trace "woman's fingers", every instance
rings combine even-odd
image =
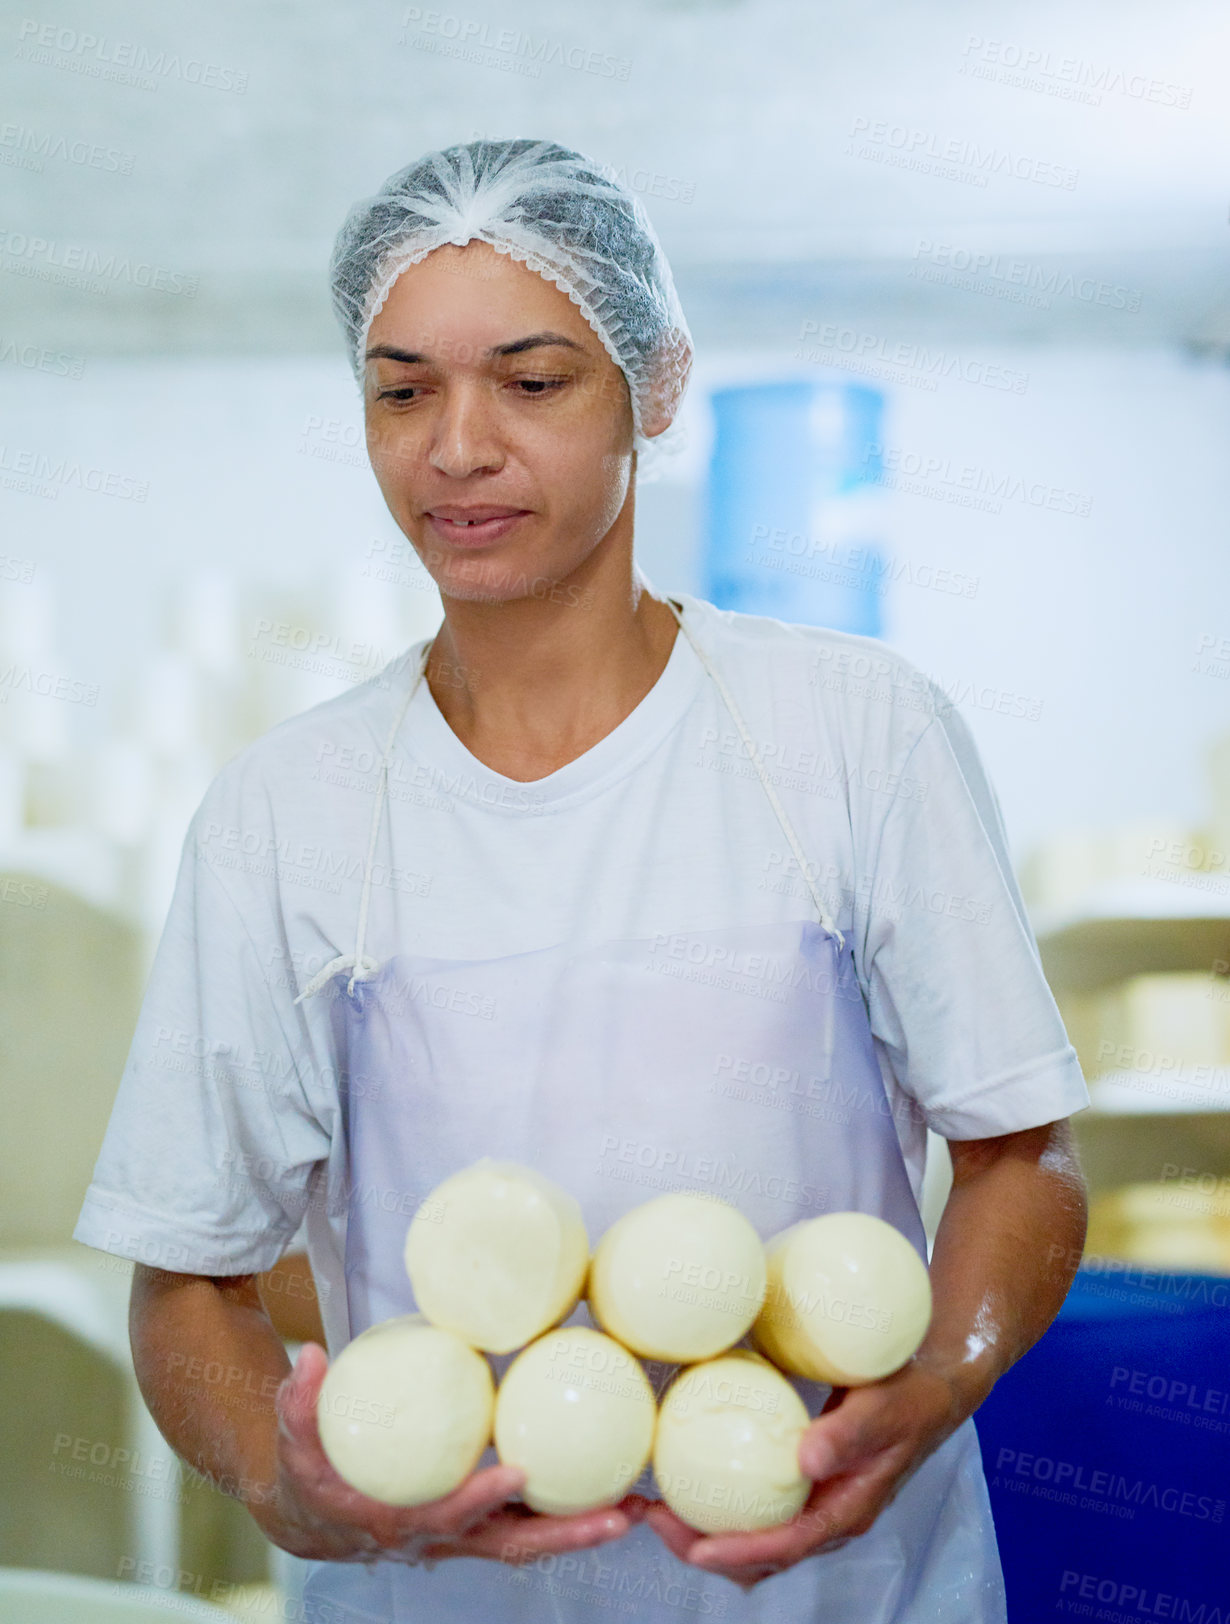
[[[651,1504],[644,1518],[677,1558],[748,1587],[814,1553],[839,1547],[850,1536],[846,1513],[856,1508],[846,1504],[848,1486],[843,1483],[843,1505],[833,1504],[834,1484],[815,1485],[806,1506],[789,1522],[763,1531],[706,1535],[687,1524],[662,1503]]]
[[[406,1520],[417,1529],[430,1532],[462,1534],[482,1523],[490,1514],[507,1504],[523,1487],[526,1474],[521,1468],[505,1465],[496,1465],[473,1473],[459,1486],[441,1499],[405,1510]]]
[[[848,1390],[842,1403],[813,1420],[805,1430],[799,1444],[798,1458],[801,1469],[814,1480],[824,1480],[856,1471],[879,1456],[901,1438],[902,1426],[894,1396],[878,1388]]]
[[[608,1542],[623,1536],[631,1526],[628,1517],[617,1510],[608,1508],[567,1517],[556,1517],[519,1513],[512,1509],[492,1514],[484,1525],[452,1543],[445,1555],[482,1557],[521,1566],[542,1555],[567,1552]]]
[[[324,1350],[314,1343],[307,1343],[301,1347],[291,1371],[279,1386],[275,1398],[275,1406],[279,1421],[279,1428],[283,1435],[295,1441],[320,1441],[316,1419],[316,1407],[320,1389],[328,1368],[328,1359]]]
[[[825,1489],[815,1488],[807,1504],[794,1519],[778,1526],[759,1531],[699,1536],[694,1532],[687,1551],[687,1560],[707,1570],[763,1569],[767,1573],[789,1566],[843,1535],[845,1531],[840,1518],[832,1512]]]
[[[643,1495],[637,1494],[628,1494],[620,1501],[614,1509],[621,1511],[628,1517],[631,1523],[638,1523],[644,1520],[647,1509],[656,1502]]]

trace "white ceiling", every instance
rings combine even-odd
[[[674,266],[686,313],[702,345],[788,344],[806,319],[888,338],[946,334],[1121,344],[1167,341],[1224,350],[1230,343],[1230,283],[1227,279],[1230,15],[1222,0],[1072,0],[1066,4],[943,0],[628,0],[619,8],[594,0],[458,0],[455,11],[373,0],[216,0],[202,9],[152,0],[111,1],[56,0],[50,60],[28,60],[33,8],[13,4],[0,34],[5,92],[0,148],[5,206],[0,217],[0,333],[92,353],[315,351],[336,346],[325,269],[332,238],[349,204],[424,150],[480,136],[551,136],[624,170],[643,195]],[[200,281],[193,298],[113,283],[103,295],[24,274],[16,233],[147,261]],[[913,276],[920,241],[1002,258],[978,291]],[[27,138],[114,148],[128,174],[48,155],[39,170],[19,166]],[[156,63],[152,89],[81,71],[142,52]],[[242,94],[156,71],[159,53],[227,80],[247,74]],[[1077,171],[1072,189],[979,168],[979,157],[1037,174]],[[451,56],[459,29],[488,40],[476,62]],[[932,164],[957,154],[947,174],[900,166],[901,143]],[[1058,292],[1029,304],[1013,297],[1017,277],[1036,288],[1058,275]],[[1096,301],[1098,282],[1140,301],[1136,312]],[[1033,62],[1029,86],[1008,77],[1024,57]],[[75,32],[103,42],[81,50]]]

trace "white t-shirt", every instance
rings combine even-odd
[[[381,750],[428,639],[421,640],[374,678],[279,725],[241,752],[216,776],[190,826],[172,902],[102,1150],[74,1236],[83,1243],[175,1271],[227,1275],[270,1269],[303,1223],[333,1355],[348,1337],[343,1276],[346,1166],[327,998],[294,999],[323,964],[352,951]],[[949,1139],[985,1138],[1063,1118],[1089,1104],[1084,1081],[1045,979],[1010,863],[997,802],[964,721],[923,672],[875,640],[729,611],[680,593],[686,621],[731,692],[837,925],[849,937],[914,1194],[921,1190],[926,1124]],[[811,892],[720,693],[681,630],[659,681],[619,726],[579,758],[539,781],[516,782],[480,764],[450,728],[422,681],[399,728],[378,840],[364,952],[381,961],[397,952],[445,958],[493,958],[552,946],[815,917]]]

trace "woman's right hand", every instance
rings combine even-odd
[[[403,1509],[372,1498],[351,1487],[333,1468],[323,1450],[316,1419],[317,1398],[329,1364],[323,1348],[307,1342],[277,1393],[278,1436],[276,1482],[247,1501],[250,1511],[271,1543],[301,1558],[339,1562],[369,1562],[382,1559],[413,1563],[465,1556],[523,1565],[544,1554],[567,1552],[620,1538],[644,1510],[637,1501],[565,1517],[537,1515],[521,1503],[510,1503],[526,1480],[521,1468],[498,1465],[475,1471],[446,1497]]]

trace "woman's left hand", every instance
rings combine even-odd
[[[758,1532],[701,1535],[658,1501],[645,1501],[644,1518],[678,1559],[730,1579],[746,1589],[812,1555],[833,1550],[868,1530],[915,1469],[953,1432],[966,1417],[951,1384],[934,1369],[912,1362],[888,1378],[859,1388],[835,1390],[823,1413],[810,1424],[800,1440],[798,1456],[803,1473],[816,1481],[805,1505],[792,1521]]]

